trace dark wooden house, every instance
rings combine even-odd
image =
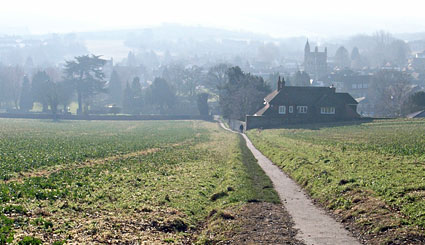
[[[334,87],[317,87],[309,86],[305,87],[293,86],[285,86],[285,81],[279,79],[277,89],[264,98],[264,107],[252,116],[247,116],[247,128],[274,127],[281,126],[287,124],[324,122],[345,121],[356,119],[360,117],[357,111],[357,102],[349,93],[337,93]]]

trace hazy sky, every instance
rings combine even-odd
[[[26,28],[33,33],[62,32],[101,30],[124,28],[133,28],[158,25],[162,23],[173,23],[224,28],[234,30],[242,30],[270,34],[276,36],[294,36],[301,35],[332,36],[347,35],[355,33],[371,33],[377,30],[384,30],[392,32],[416,32],[425,31],[425,16],[424,12],[425,2],[418,0],[395,1],[391,0],[318,0],[314,1],[296,0],[285,1],[259,0],[254,1],[246,0],[149,0],[118,0],[112,1],[104,0],[2,0],[0,11],[0,30],[10,30],[14,28]]]

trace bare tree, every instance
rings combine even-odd
[[[402,110],[404,104],[408,98],[411,93],[412,89],[411,79],[410,75],[404,72],[397,71],[393,70],[381,70],[374,75],[369,91],[369,97],[373,104],[375,112],[377,116],[392,117],[399,117],[404,114]]]
[[[222,63],[214,66],[209,69],[207,75],[205,82],[205,86],[210,89],[214,92],[217,92],[219,87],[223,86],[226,83],[227,79],[227,73],[226,73],[229,68],[229,65],[225,64]]]
[[[228,69],[227,74],[227,81],[220,89],[220,94],[219,101],[222,114],[225,118],[243,120],[246,115],[250,115],[256,112],[262,105],[263,99],[271,90],[261,77],[255,76],[248,73],[244,73],[239,67],[233,67]]]
[[[1,87],[0,86],[1,92],[1,100],[10,106],[10,102],[12,102],[12,107],[19,110],[19,102],[21,90],[21,81],[23,81],[24,73],[23,68],[19,66],[12,66],[8,67],[2,67],[0,71]]]

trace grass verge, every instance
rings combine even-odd
[[[249,130],[248,135],[257,148],[307,190],[314,200],[326,207],[368,242],[376,244],[421,243],[425,242],[425,178],[423,149],[425,149],[425,120],[406,120],[384,120],[354,125],[343,124],[321,125],[307,125],[282,129],[258,130]]]

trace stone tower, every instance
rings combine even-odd
[[[314,52],[311,52],[310,45],[308,41],[309,40],[306,41],[304,52],[304,70],[313,78],[317,81],[318,80],[322,77],[326,75],[327,75],[327,47],[323,52],[319,52],[318,48],[316,45]]]

